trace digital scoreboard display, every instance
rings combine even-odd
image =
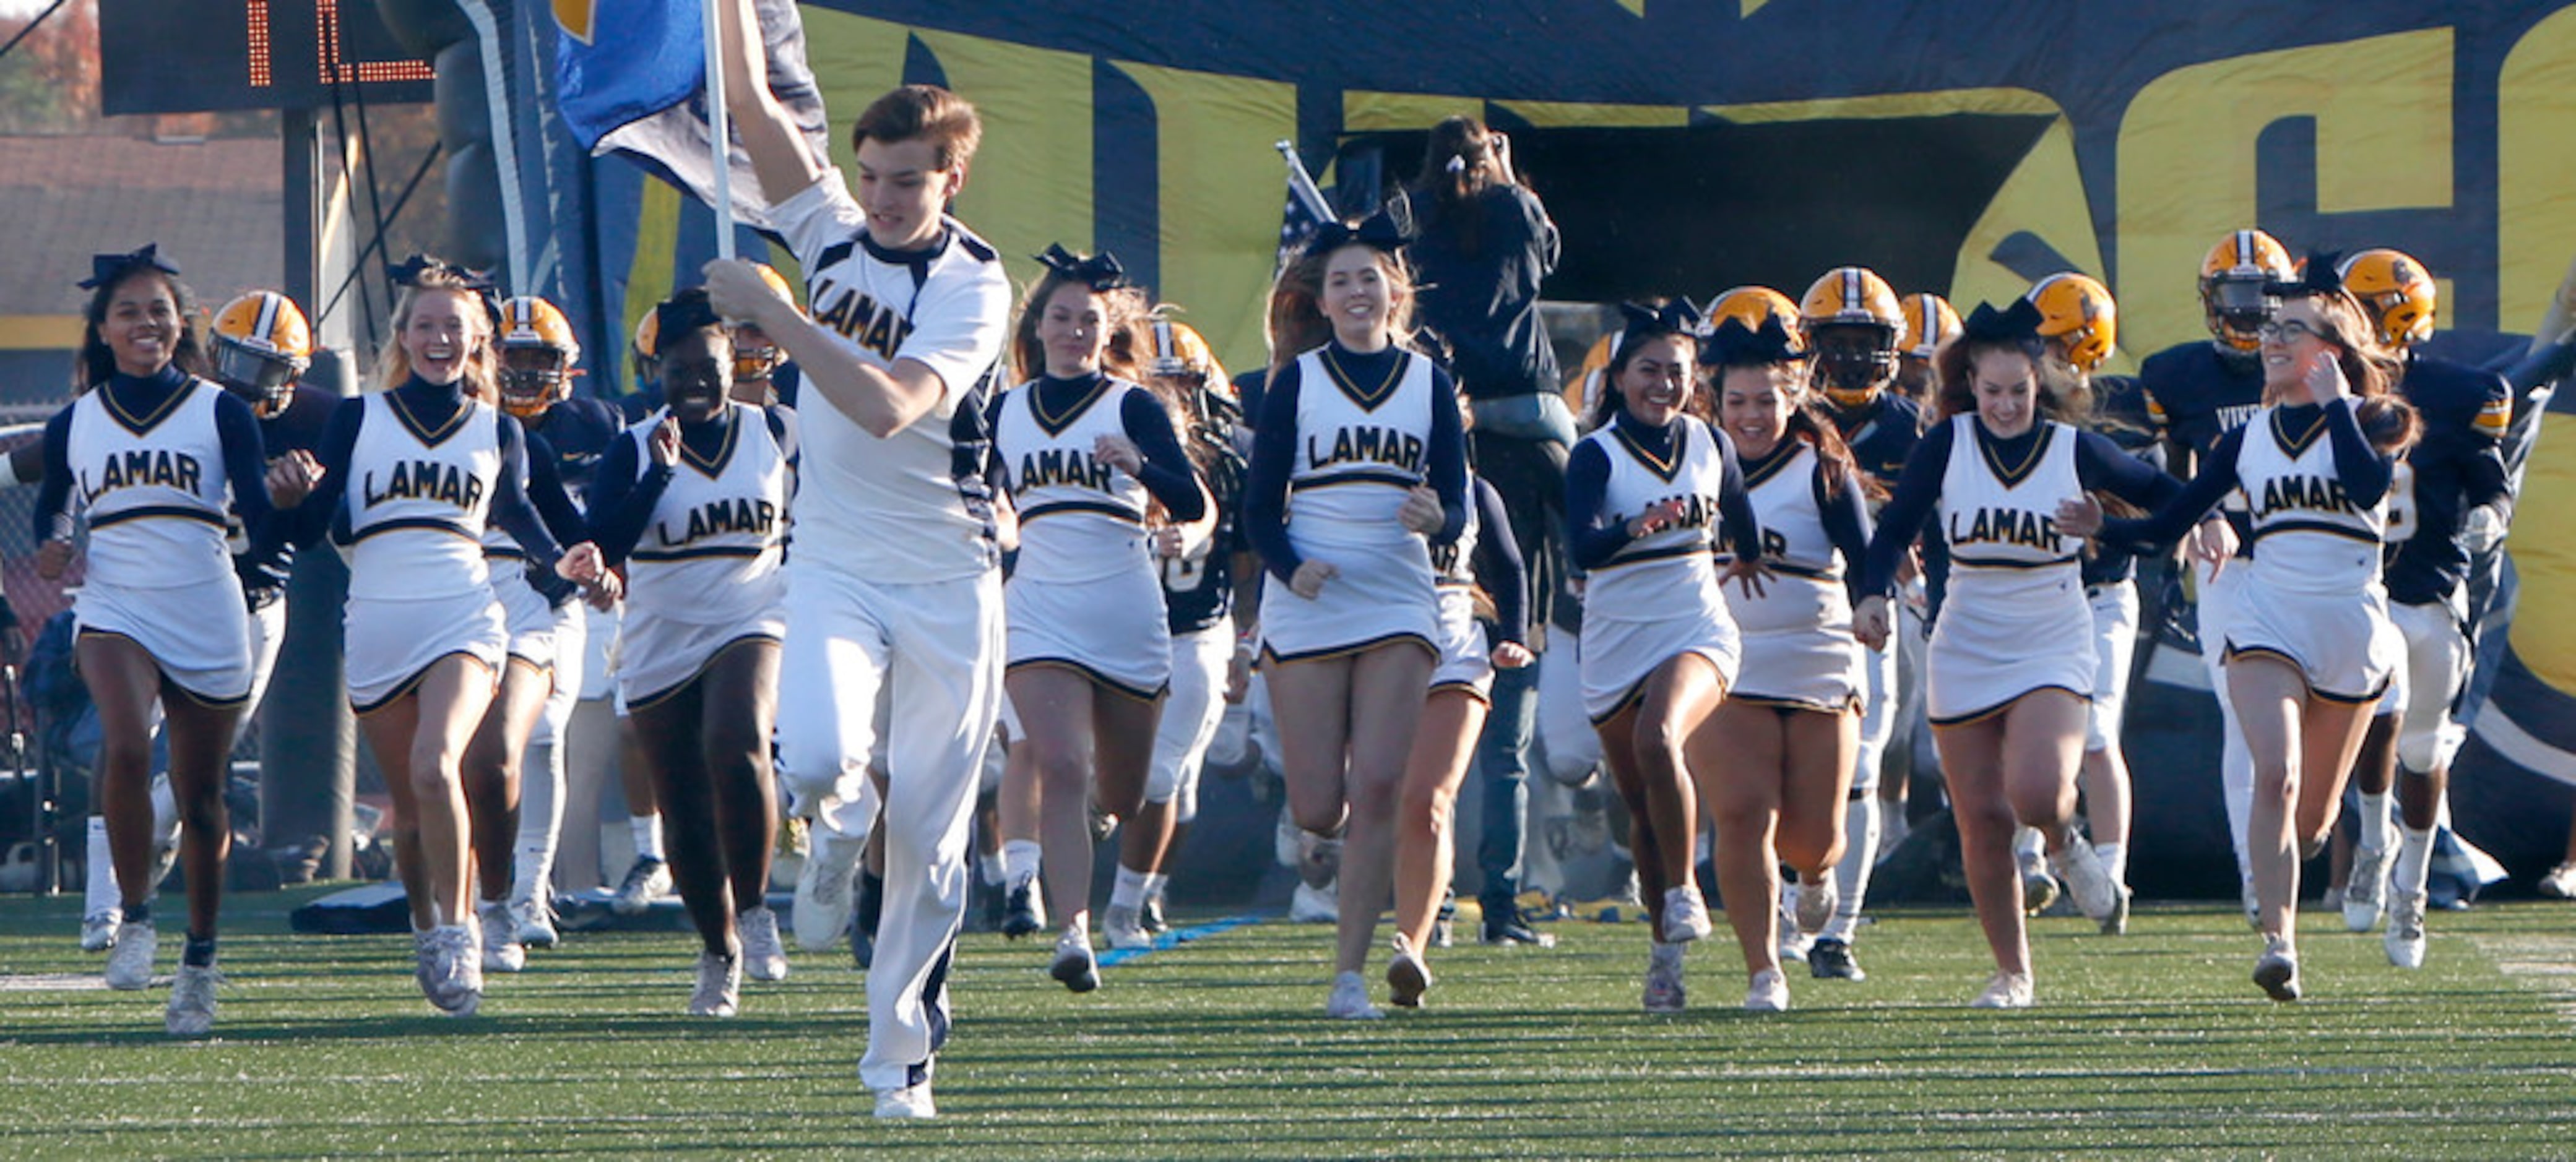
[[[327,107],[335,97],[381,103],[431,101],[434,72],[429,62],[413,59],[380,20],[374,0],[99,0],[99,26],[103,112],[114,115]]]

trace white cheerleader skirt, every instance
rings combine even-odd
[[[524,662],[540,670],[549,670],[555,665],[557,609],[527,581],[525,559],[507,556],[488,558],[489,577],[494,596],[503,608],[507,638],[505,653],[509,659]]]
[[[1005,588],[1006,674],[1026,667],[1055,666],[1072,670],[1128,696],[1147,701],[1160,699],[1169,688],[1172,664],[1168,622],[1158,575],[1140,557],[1136,567],[1091,580],[1071,581],[1016,577]]]
[[[784,605],[775,605],[748,618],[709,625],[629,612],[622,627],[621,664],[617,678],[620,694],[627,710],[652,707],[699,678],[722,652],[744,642],[782,642],[785,630]]]
[[[442,597],[393,599],[350,597],[344,606],[345,672],[354,712],[367,715],[411,691],[436,661],[452,655],[468,656],[481,663],[496,683],[506,656],[507,636],[504,610],[487,587]]]
[[[1740,664],[1729,699],[1788,709],[1841,712],[1859,709],[1865,682],[1863,649],[1852,634],[1850,606],[1839,579],[1801,577],[1783,572],[1770,580],[1765,595],[1756,599],[1731,586],[1724,591],[1739,634]]]
[[[2026,569],[1962,566],[1955,568],[1949,594],[1936,621],[1926,654],[1926,709],[1934,726],[1964,726],[1999,713],[2024,696],[2042,690],[2058,690],[2089,703],[2096,680],[2093,614],[2075,564]]]
[[[1489,655],[1485,629],[1475,616],[1472,588],[1445,585],[1438,588],[1439,630],[1438,646],[1439,658],[1429,684],[1430,691],[1459,690],[1488,703],[1495,670]]]
[[[1327,561],[1339,570],[1313,599],[1301,597],[1274,575],[1264,587],[1260,613],[1265,663],[1287,663],[1347,656],[1389,643],[1410,642],[1437,656],[1441,636],[1436,587],[1425,542],[1418,535],[1376,545],[1296,544],[1306,559]]]
[[[2305,593],[2268,583],[2258,564],[2247,578],[2227,629],[2226,655],[2230,662],[2249,656],[2277,656],[2300,670],[2313,696],[2333,702],[2358,703],[2376,701],[2384,693],[2403,654],[2403,637],[2392,631],[2385,590],[2375,582],[2361,592]]]
[[[1644,621],[1606,620],[1587,609],[1577,649],[1584,709],[1595,728],[1612,718],[1642,696],[1646,680],[1665,662],[1686,653],[1699,654],[1717,668],[1722,685],[1731,692],[1737,683],[1742,653],[1738,630],[1721,605],[1711,604],[1667,617]]]
[[[133,641],[149,655],[163,674],[194,701],[217,708],[245,706],[251,694],[254,662],[248,609],[237,586],[226,585],[211,594],[195,588],[128,589],[91,580],[75,595],[74,610],[78,635],[109,635]]]

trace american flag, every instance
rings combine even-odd
[[[1330,207],[1306,169],[1292,142],[1283,140],[1274,143],[1287,165],[1286,194],[1275,269],[1283,269],[1322,225],[1332,218]]]

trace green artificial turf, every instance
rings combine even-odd
[[[2410,974],[2386,966],[2378,938],[2346,935],[2330,915],[2307,913],[2304,1003],[2273,1005],[2247,980],[2259,943],[2229,906],[2142,907],[2126,937],[2099,937],[2080,919],[2034,923],[2039,1008],[2014,1014],[1966,1010],[1992,966],[1963,910],[1890,911],[1860,936],[1866,983],[1816,981],[1790,965],[1795,1011],[1762,1018],[1739,1013],[1744,974],[1726,929],[1691,953],[1687,1016],[1640,1014],[1643,926],[1558,922],[1555,950],[1460,948],[1435,952],[1431,1007],[1368,1024],[1322,1018],[1330,929],[1266,920],[1105,969],[1101,991],[1073,997],[1043,976],[1050,943],[967,936],[954,974],[957,1032],[940,1066],[936,1123],[877,1124],[854,1069],[866,1032],[863,992],[845,953],[797,954],[791,981],[746,985],[742,1018],[718,1022],[684,1017],[695,945],[679,933],[581,934],[489,986],[481,1017],[437,1016],[415,990],[406,938],[291,936],[284,914],[315,891],[230,898],[217,1039],[176,1044],[161,1032],[166,984],[136,995],[97,987],[100,958],[76,950],[76,900],[0,900],[0,1154],[88,1158],[184,1155],[292,1157],[370,1153],[754,1157],[911,1147],[973,1157],[2019,1156],[2114,1149],[2136,1156],[2542,1157],[2576,1152],[2576,907],[2531,902],[2434,915],[2427,968]],[[164,937],[162,971],[175,966],[176,934]]]

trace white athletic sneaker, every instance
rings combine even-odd
[[[1978,1009],[2025,1009],[2034,1005],[2034,990],[2033,979],[2029,974],[1998,971],[1979,995],[1970,1002],[1970,1007]]]
[[[213,966],[200,967],[183,964],[177,970],[165,1015],[166,1032],[175,1037],[200,1038],[210,1034],[217,1009],[216,988],[223,978]]]
[[[1787,1011],[1791,1006],[1790,994],[1783,973],[1777,969],[1764,969],[1752,976],[1743,1006],[1747,1012],[1774,1013]]]
[[[520,901],[512,905],[516,938],[521,947],[553,948],[560,940],[552,908],[547,901],[534,898]]]
[[[121,910],[112,908],[87,915],[83,918],[80,946],[84,952],[96,953],[109,951],[117,946],[117,930],[122,921]]]
[[[2537,888],[2540,895],[2558,899],[2576,899],[2576,861],[2560,862],[2538,881]]]
[[[2026,854],[2017,860],[2022,881],[2024,909],[2028,915],[2038,915],[2054,904],[2059,894],[2059,884],[2049,873],[2044,855]]]
[[[517,937],[518,926],[507,902],[486,901],[478,904],[477,911],[481,949],[481,966],[485,972],[516,973],[525,968],[526,954]]]
[[[151,921],[120,922],[104,973],[105,981],[112,990],[133,991],[145,989],[151,984],[157,950],[157,933]]]
[[[1776,944],[1779,957],[1785,963],[1807,963],[1812,938],[1801,931],[1795,918],[1799,896],[1797,884],[1783,881],[1780,905],[1775,911]]]
[[[1112,904],[1103,911],[1102,932],[1110,948],[1123,950],[1146,949],[1152,946],[1153,938],[1144,930],[1139,909]]]
[[[741,946],[740,962],[743,974],[756,981],[773,982],[787,979],[790,970],[780,937],[777,917],[772,909],[763,906],[740,911],[736,917],[736,930]]]
[[[738,1015],[740,987],[743,974],[741,956],[730,957],[702,951],[697,958],[695,986],[686,1011],[694,1017],[730,1018]]]
[[[1070,925],[1060,933],[1049,975],[1075,993],[1085,993],[1096,990],[1100,984],[1096,958],[1086,927]]]
[[[641,857],[637,857],[612,899],[612,909],[619,915],[636,916],[648,910],[654,900],[672,893],[673,883],[666,861]]]
[[[2133,901],[2133,891],[2128,886],[2114,883],[2117,894],[2115,906],[2110,914],[2100,919],[2098,927],[2101,934],[2114,936],[2125,935]]]
[[[2268,939],[2266,952],[2259,958],[2253,973],[2253,981],[2276,1002],[2291,1002],[2299,1000],[2301,995],[2298,965],[2295,948],[2287,941],[2278,937]]]
[[[854,918],[853,888],[864,843],[828,832],[819,826],[811,834],[811,850],[798,877],[794,900],[793,925],[800,948],[812,953],[829,950],[845,935]]]
[[[1686,1004],[1683,945],[1664,943],[1650,945],[1650,958],[1644,981],[1643,1010],[1649,1014],[1674,1014],[1684,1011]]]
[[[447,925],[435,929],[429,934],[428,947],[430,958],[424,982],[430,1002],[448,1015],[462,1018],[474,1015],[479,1008],[483,984],[480,958],[473,932],[462,925]]]
[[[920,1085],[876,1091],[874,1117],[881,1119],[929,1119],[937,1116],[930,1085],[926,1082]]]
[[[1695,885],[1675,886],[1667,891],[1661,929],[1664,942],[1672,944],[1688,943],[1707,936],[1714,930],[1704,900]]]
[[[2348,932],[2365,933],[2377,925],[2385,908],[2394,851],[2356,846],[2341,905],[2342,916]]]
[[[2063,883],[2084,915],[2098,922],[2108,919],[2120,900],[2118,888],[2111,880],[2092,845],[2081,836],[2070,834],[2062,848],[2048,857],[2048,862],[2057,879]]]
[[[1287,918],[1293,923],[1331,924],[1338,921],[1338,902],[1334,884],[1329,882],[1321,887],[1311,886],[1301,881],[1293,891]]]
[[[1347,1020],[1375,1020],[1384,1018],[1385,1013],[1370,1002],[1365,981],[1360,972],[1350,971],[1336,974],[1324,1011],[1329,1018]]]
[[[1392,954],[1386,970],[1386,979],[1390,988],[1390,1003],[1398,1007],[1418,1008],[1433,979],[1427,965],[1401,933],[1392,938]]]
[[[1000,931],[1008,938],[1015,939],[1042,931],[1047,919],[1043,890],[1035,873],[1021,875],[1006,888],[1006,902]]]
[[[2250,928],[2259,933],[2263,930],[2261,903],[2251,882],[2241,884],[2240,897],[2244,916]]]
[[[2388,924],[2383,937],[2384,948],[2389,961],[2395,967],[2412,970],[2422,968],[2426,949],[2425,920],[2426,894],[2393,891],[2389,893]]]
[[[1812,879],[1801,877],[1796,906],[1796,924],[1802,935],[1811,936],[1819,932],[1830,923],[1838,906],[1838,889],[1829,870],[1825,875]]]

